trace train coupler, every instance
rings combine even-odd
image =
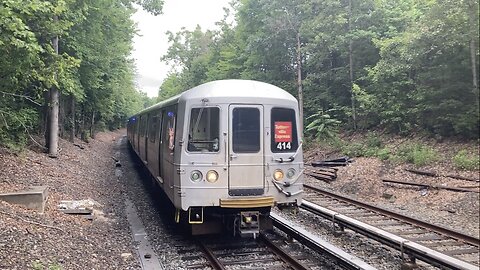
[[[253,236],[253,238],[256,238],[260,231],[260,212],[258,211],[249,211],[245,212],[240,212],[240,221],[238,229],[241,237],[249,237]]]
[[[190,207],[188,212],[190,213],[188,214],[189,220],[189,224],[202,224],[204,219],[203,218],[203,207]]]

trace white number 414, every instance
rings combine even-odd
[[[291,142],[279,142],[277,145],[277,149],[281,150],[290,149],[291,149]]]

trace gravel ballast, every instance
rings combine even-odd
[[[29,186],[47,185],[49,193],[44,214],[0,201],[0,269],[42,269],[56,267],[60,269],[141,269],[137,248],[138,243],[133,241],[125,209],[125,202],[127,198],[131,201],[144,227],[149,243],[158,257],[164,269],[185,269],[186,249],[192,246],[192,241],[174,221],[174,216],[169,203],[153,184],[147,174],[142,172],[143,168],[130,152],[124,131],[101,133],[89,143],[77,142],[83,149],[61,139],[60,144],[61,152],[57,159],[50,158],[42,151],[28,150],[18,155],[0,148],[0,192],[10,192],[25,189]],[[455,229],[479,237],[479,212],[478,193],[463,193],[441,190],[428,190],[383,184],[381,179],[386,178],[407,181],[425,182],[433,184],[464,184],[463,182],[442,177],[432,178],[414,175],[403,170],[408,166],[386,164],[374,158],[357,158],[355,162],[339,169],[337,179],[330,184],[306,177],[307,183],[350,196],[354,198],[431,222]],[[335,236],[332,230],[332,222],[302,211],[296,214],[288,211],[273,210],[311,232],[380,269],[400,269],[401,257],[399,252],[350,231]],[[87,200],[95,201],[93,221],[81,215],[70,215],[60,212],[57,207],[61,200]],[[306,152],[306,164],[316,157]],[[475,173],[471,172],[465,176],[475,177]],[[434,168],[441,173],[442,167]]]
[[[115,167],[112,159],[114,139],[120,137],[122,133],[102,133],[89,143],[76,142],[84,146],[83,150],[66,141],[60,140],[61,151],[57,159],[49,158],[45,153],[28,150],[19,154],[12,154],[4,150],[0,150],[0,192],[18,191],[32,185],[47,185],[49,193],[44,215],[17,205],[0,202],[0,269],[139,269],[139,264],[135,256],[134,246],[125,214],[124,188],[115,175]],[[88,199],[95,201],[93,221],[84,216],[64,214],[56,209],[61,200],[83,200]]]

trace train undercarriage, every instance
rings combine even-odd
[[[187,225],[192,235],[199,235],[212,234],[226,232],[235,236],[256,238],[260,231],[271,230],[272,228],[272,223],[268,217],[271,209],[271,207],[267,207],[247,209],[237,210],[239,209],[228,209],[217,207],[190,207],[188,211],[176,210],[175,222]]]

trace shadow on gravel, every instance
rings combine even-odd
[[[131,147],[126,139],[124,140],[121,150],[127,165],[125,169],[125,176],[123,180],[126,188],[126,192],[129,198],[133,201],[141,215],[141,218],[147,228],[154,225],[161,226],[166,229],[168,234],[175,235],[186,235],[186,229],[174,222],[175,212],[175,208],[166,195],[151,175],[140,159]],[[145,212],[151,213],[153,212],[156,218],[153,225],[151,220],[144,220],[144,218],[149,218],[149,216],[144,216]]]

